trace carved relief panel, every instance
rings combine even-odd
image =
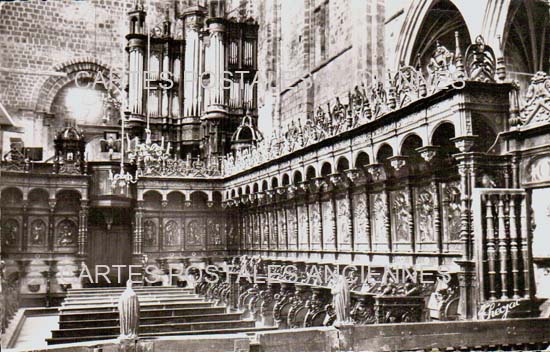
[[[254,248],[258,248],[260,244],[260,216],[257,212],[252,215],[252,226],[253,240]]]
[[[276,248],[278,239],[277,236],[279,232],[278,227],[276,211],[272,209],[271,208],[269,212],[270,228],[270,248]]]
[[[142,234],[143,242],[143,246],[147,248],[158,247],[158,233],[159,235],[158,226],[158,218],[145,218],[143,222],[143,236]]]
[[[15,250],[20,247],[21,239],[21,232],[20,219],[13,218],[9,218],[2,221],[2,247],[6,248],[8,251],[11,249]]]
[[[46,248],[48,243],[48,222],[46,217],[43,218],[31,217],[29,219],[29,229],[28,244],[29,248]]]
[[[411,242],[411,238],[409,230],[409,224],[412,220],[411,211],[411,206],[408,197],[408,190],[401,190],[390,193],[392,217],[392,223],[393,227],[392,229],[393,241],[397,243],[402,242],[408,243]]]
[[[245,245],[247,248],[251,246],[252,246],[252,215],[248,212],[244,217],[245,240]]]
[[[237,218],[231,216],[226,219],[225,226],[225,231],[227,243],[230,246],[235,246],[239,245],[239,240],[238,225]]]
[[[262,246],[267,246],[270,232],[269,225],[268,211],[263,211],[262,214],[261,218],[262,222]]]
[[[328,201],[322,201],[322,213],[323,217],[322,221],[323,227],[323,233],[324,249],[335,249],[335,237],[333,231],[333,217],[334,215],[333,210],[332,203],[329,199]]]
[[[368,238],[367,227],[368,223],[367,202],[367,197],[365,193],[361,192],[361,193],[354,194],[352,199],[353,203],[354,219],[354,235],[355,245],[356,249],[361,250],[368,250]]]
[[[387,202],[387,195],[383,192],[373,194],[370,198],[371,220],[373,236],[373,249],[381,248],[388,248],[385,246],[376,246],[379,244],[387,244],[388,240],[386,230],[386,223],[388,219]]]
[[[340,198],[336,199],[337,221],[337,236],[339,243],[339,248],[346,250],[351,250],[351,238],[349,222],[350,218],[350,214],[349,203],[347,198]]]
[[[278,215],[279,224],[278,229],[279,227],[279,245],[281,249],[287,248],[286,247],[286,237],[287,233],[286,220],[286,213],[284,209],[283,207],[283,209],[279,209],[279,217]]]
[[[304,250],[308,250],[308,221],[309,223],[308,215],[307,204],[298,206],[298,214],[299,236],[299,249]]]
[[[205,225],[205,218],[189,218],[186,227],[184,248],[187,250],[198,250],[205,249],[206,230]]]
[[[223,222],[218,219],[207,218],[207,235],[209,247],[219,248],[223,247],[224,241],[225,236]]]
[[[296,249],[297,245],[297,235],[296,231],[297,227],[297,222],[295,208],[291,207],[286,210],[287,214],[288,232],[288,248]]]
[[[434,221],[437,210],[437,195],[433,186],[425,186],[415,189],[416,229],[417,241],[425,243],[435,242],[437,238],[436,237]]]
[[[460,231],[461,227],[460,214],[461,205],[460,200],[461,195],[459,181],[444,183],[441,185],[442,203],[442,211],[443,217],[442,221],[443,227],[443,232],[444,250],[449,251],[460,250]]]
[[[179,248],[181,245],[181,237],[182,237],[180,224],[179,219],[175,218],[164,219],[163,236],[163,249],[174,249],[174,247]]]
[[[64,251],[72,251],[77,246],[78,234],[78,227],[75,219],[64,218],[58,221],[55,230],[55,241],[54,243],[57,250]]]
[[[318,202],[309,204],[310,215],[309,219],[310,223],[310,234],[312,249],[320,249],[321,240],[320,236],[321,222],[319,211]]]
[[[520,178],[521,180],[525,180],[525,183],[534,183],[544,183],[550,181],[550,156],[544,155],[531,159],[526,165],[524,174]]]

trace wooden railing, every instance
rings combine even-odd
[[[479,306],[478,319],[502,318],[505,310],[507,317],[536,315],[535,292],[531,246],[532,231],[531,227],[530,200],[529,195],[524,189],[476,189],[474,193],[473,206],[474,216],[475,254],[479,287]],[[508,308],[499,309],[507,304]]]

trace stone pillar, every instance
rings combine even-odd
[[[87,256],[87,242],[88,220],[88,213],[89,209],[88,200],[83,199],[81,202],[81,208],[79,212],[79,221],[78,244],[78,254],[81,256]]]

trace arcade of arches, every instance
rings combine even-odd
[[[352,320],[358,324],[446,320],[481,320],[487,303],[501,307],[519,301],[509,318],[548,315],[550,246],[547,233],[550,186],[550,100],[548,3],[543,1],[480,1],[484,16],[478,16],[466,0],[354,2],[330,0],[301,2],[293,8],[285,1],[267,1],[261,6],[244,3],[239,15],[224,12],[234,1],[209,1],[200,6],[177,5],[162,16],[134,2],[125,16],[123,61],[135,75],[123,82],[128,91],[75,87],[72,79],[82,70],[90,75],[115,70],[103,60],[85,58],[49,66],[64,77],[51,76],[35,90],[39,96],[32,118],[44,139],[40,152],[27,133],[20,139],[5,131],[1,174],[1,249],[5,278],[16,283],[22,305],[55,304],[65,298],[67,287],[113,286],[126,281],[129,272],[125,269],[119,282],[116,269],[97,282],[79,279],[78,273],[85,263],[94,275],[98,264],[111,268],[136,265],[140,280],[149,275],[166,275],[174,267],[230,263],[267,274],[269,265],[293,265],[298,281],[266,286],[228,280],[227,286],[199,282],[198,291],[208,297],[246,310],[264,324],[285,327],[331,325],[337,315],[331,304],[329,282],[308,283],[306,274],[314,265],[330,271],[337,265],[361,265],[375,271],[390,267],[418,269],[451,278],[444,286],[415,282],[357,283],[357,271],[346,272],[353,294]],[[198,78],[206,73],[213,89],[203,89],[184,79],[184,71]],[[289,88],[279,77],[287,64],[300,68]],[[231,90],[223,91],[223,79],[212,73],[248,71],[232,78]],[[143,90],[144,72],[152,66],[154,90]],[[151,17],[164,20],[149,37],[144,24]],[[26,127],[30,114],[14,106],[15,114]],[[176,78],[172,87],[162,90],[164,72]],[[369,81],[348,75],[354,70],[368,73]],[[148,264],[158,265],[160,274],[143,271]],[[267,72],[279,73],[266,82]],[[78,102],[98,102],[87,108]],[[222,278],[233,273],[219,269]],[[264,81],[254,84],[258,72]]]

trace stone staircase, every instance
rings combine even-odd
[[[229,312],[225,306],[218,306],[196,294],[190,289],[174,287],[139,287],[133,288],[139,298],[141,307],[139,337],[204,334],[222,334],[242,332],[249,333],[272,329],[268,327],[257,327],[255,321],[251,319],[244,319],[241,312]],[[47,340],[48,344],[54,344],[69,343],[117,338],[119,334],[118,298],[125,288],[92,288],[90,289],[69,289],[62,305],[59,309],[59,328],[52,331],[52,337]]]

